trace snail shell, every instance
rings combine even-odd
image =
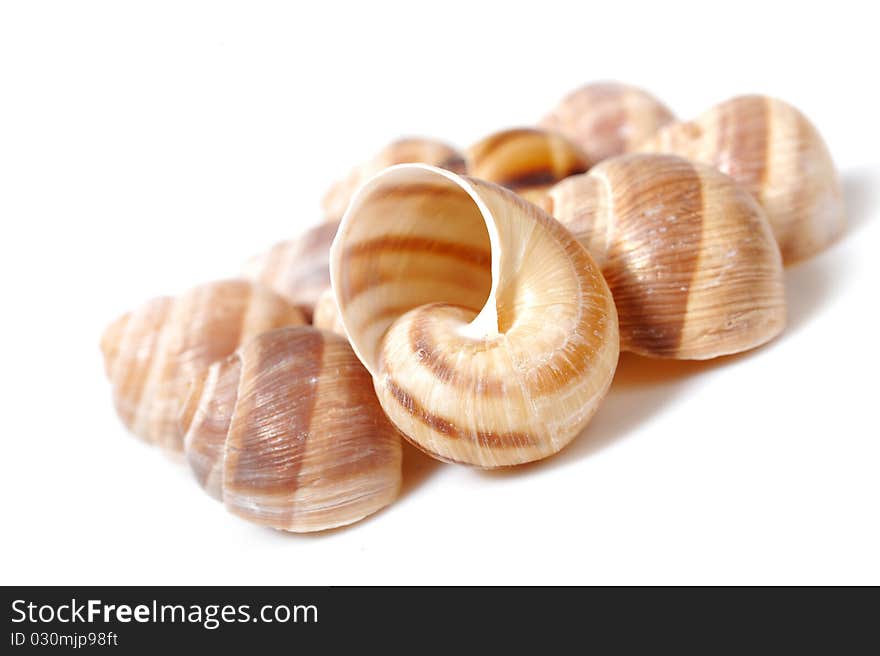
[[[467,174],[504,186],[533,202],[539,202],[547,190],[562,179],[586,171],[591,164],[580,148],[560,134],[532,128],[516,128],[497,132],[473,145],[466,153]]]
[[[608,287],[590,255],[564,228],[537,207],[495,184],[422,165],[402,165],[385,170],[366,184],[351,202],[331,251],[331,278],[341,318],[355,352],[371,373],[379,401],[391,420],[411,442],[438,459],[489,468],[523,463],[551,455],[569,443],[588,422],[608,388],[616,366],[619,346],[616,311]]]
[[[277,243],[266,252],[250,259],[243,268],[243,274],[246,278],[259,282],[295,304],[300,305],[305,313],[310,315],[319,296],[330,285],[329,272],[329,249],[338,228],[338,221],[324,223],[308,230],[298,238]]]
[[[465,172],[465,162],[461,153],[453,147],[440,141],[426,138],[411,137],[397,140],[386,146],[368,161],[363,163],[352,171],[347,178],[334,184],[323,197],[322,204],[326,216],[333,220],[338,220],[343,215],[352,196],[363,183],[383,169],[393,165],[407,163],[422,163],[461,173]]]
[[[264,333],[245,343],[233,356],[216,363],[194,381],[182,417],[186,457],[200,484],[234,513],[250,521],[297,533],[322,530],[349,524],[383,508],[397,497],[401,481],[401,438],[379,407],[369,376],[344,338],[310,327],[290,327]]]
[[[558,132],[571,140],[581,148],[592,164],[631,150],[653,134],[660,128],[675,119],[672,112],[654,96],[636,87],[614,82],[599,82],[586,85],[569,94],[559,105],[540,122],[541,127]]]
[[[312,323],[314,327],[336,333],[345,337],[345,331],[332,289],[329,286],[321,295],[316,303]]]
[[[672,153],[713,166],[732,177],[756,197],[765,210],[786,265],[812,256],[837,239],[845,228],[845,213],[839,178],[828,150],[821,136],[812,124],[800,111],[783,101],[758,95],[735,97],[715,106],[693,121],[668,125],[640,146],[639,151]]]
[[[762,209],[748,192],[715,169],[669,155],[626,155],[608,159],[585,174],[564,180],[550,191],[545,208],[569,229],[597,259],[613,294],[619,312],[621,349],[649,356],[685,359],[705,359],[753,348],[771,339],[783,329],[785,320],[783,273],[780,254]]]
[[[102,337],[101,344],[107,375],[112,384],[114,401],[118,414],[127,427],[146,441],[177,451],[182,449],[182,436],[178,422],[182,403],[186,396],[190,380],[214,362],[230,355],[243,341],[256,334],[282,326],[306,323],[302,313],[290,303],[266,289],[244,280],[227,280],[199,286],[176,298],[164,297],[154,299],[111,323]]]

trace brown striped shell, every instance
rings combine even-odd
[[[201,485],[235,514],[255,523],[294,532],[317,531],[350,524],[385,507],[397,497],[401,481],[401,438],[382,412],[371,385],[371,379],[344,338],[310,327],[291,327],[264,333],[245,343],[234,355],[211,366],[193,385],[182,416],[187,460]]]
[[[328,220],[340,220],[352,196],[363,183],[383,169],[393,165],[407,163],[422,163],[436,166],[449,170],[461,173],[465,172],[465,164],[462,154],[455,148],[443,142],[433,139],[417,137],[410,137],[397,140],[387,145],[370,159],[354,169],[346,178],[334,184],[323,197],[322,206]]]
[[[249,337],[281,326],[305,324],[305,318],[296,307],[267,289],[244,280],[228,280],[201,285],[176,298],[164,297],[154,299],[111,323],[100,340],[106,371],[112,386],[115,406],[124,424],[145,440],[175,451],[182,450],[182,434],[179,428],[179,414],[191,379],[204,371],[213,363],[230,355]]]
[[[786,265],[815,255],[838,238],[845,229],[845,211],[838,174],[823,139],[811,122],[797,109],[781,100],[755,95],[732,98],[715,106],[693,121],[668,125],[638,147],[642,152],[667,152],[716,167],[736,180],[756,197],[765,210]]]
[[[616,311],[608,287],[588,252],[564,228],[537,207],[498,185],[419,164],[388,168],[365,185],[351,203],[331,251],[331,277],[341,317],[354,350],[371,373],[380,404],[396,426],[415,445],[438,459],[487,467],[513,465],[547,457],[565,447],[588,423],[608,388],[616,366],[619,346]]]
[[[316,303],[312,323],[317,328],[333,332],[340,335],[345,336],[345,330],[336,303],[332,288],[328,287],[321,295]]]
[[[566,96],[555,109],[540,122],[541,127],[558,132],[571,140],[583,150],[592,165],[610,157],[629,152],[663,126],[675,120],[672,112],[654,96],[636,87],[614,82],[599,82],[585,85]]]
[[[514,191],[531,202],[540,202],[545,192],[557,182],[569,176],[582,173],[590,167],[589,159],[578,147],[563,136],[552,132],[531,128],[515,128],[494,133],[470,147],[466,153],[467,173],[472,176],[498,184]]]
[[[321,224],[310,229],[297,238],[277,243],[266,252],[250,259],[243,268],[243,275],[266,286],[293,303],[301,306],[307,314],[311,314],[313,307],[321,293],[329,286],[329,249],[338,228],[338,221]]]
[[[604,161],[585,175],[572,177],[558,184],[548,195],[546,209],[565,225],[596,258],[613,293],[619,315],[621,349],[650,356],[686,359],[705,359],[746,350],[767,342],[784,329],[785,315],[782,262],[763,210],[748,192],[714,168],[667,155],[624,155]]]

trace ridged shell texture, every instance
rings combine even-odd
[[[371,388],[370,376],[343,337],[310,327],[293,327],[266,332],[245,343],[234,356],[213,365],[192,387],[183,417],[187,459],[200,483],[234,513],[251,521],[284,530],[299,532],[322,530],[353,523],[391,503],[399,492],[401,477],[401,446],[399,434],[384,415]]]
[[[303,314],[289,302],[261,286],[242,280],[227,280],[199,286],[176,298],[164,297],[154,299],[114,321],[106,330],[101,340],[106,372],[112,385],[114,403],[124,424],[144,440],[175,451],[182,450],[182,433],[179,427],[179,415],[191,380],[213,363],[230,355],[248,338],[281,326],[306,324]]]

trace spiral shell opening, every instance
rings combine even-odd
[[[516,464],[541,458],[560,450],[580,431],[594,413],[611,380],[618,356],[617,315],[606,284],[590,255],[564,228],[535,206],[500,186],[424,165],[402,165],[386,169],[365,185],[349,206],[331,250],[331,278],[341,321],[356,353],[372,375],[380,403],[393,422],[416,445],[440,459],[488,467]]]

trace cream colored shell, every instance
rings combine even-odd
[[[515,128],[497,132],[481,140],[469,148],[466,153],[467,173],[472,176],[498,184],[516,192],[521,196],[533,202],[540,202],[547,190],[562,179],[586,171],[591,164],[585,153],[577,146],[563,136],[553,132],[532,128]]]
[[[112,385],[114,404],[123,423],[144,440],[175,451],[182,450],[182,433],[179,428],[179,416],[191,379],[202,373],[213,363],[230,355],[247,339],[262,332],[283,326],[306,324],[305,318],[295,306],[267,289],[245,280],[226,280],[198,286],[176,298],[165,297],[154,299],[111,323],[100,340],[107,374]]]
[[[634,86],[613,82],[598,82],[583,86],[566,96],[553,111],[540,122],[541,127],[560,133],[579,146],[589,159],[591,166],[605,159],[628,152],[652,135],[660,128],[674,120],[673,114],[663,103],[647,92]]]
[[[589,254],[567,231],[538,208],[497,185],[422,165],[402,165],[385,170],[364,186],[349,207],[331,251],[331,279],[342,320],[355,352],[371,373],[382,408],[410,441],[439,459],[489,468],[538,460],[559,451],[579,433],[594,414],[611,381],[618,357],[617,315],[608,287]]]
[[[357,167],[344,179],[331,186],[324,196],[322,202],[323,209],[328,220],[337,221],[341,218],[352,196],[363,183],[383,169],[393,165],[407,163],[422,163],[436,166],[457,172],[464,173],[465,163],[462,154],[452,146],[438,140],[418,137],[410,137],[396,140],[386,146],[371,158]]]
[[[277,243],[264,253],[248,260],[243,269],[244,276],[268,287],[291,302],[300,306],[306,314],[310,315],[319,296],[329,285],[329,249],[338,228],[338,221],[321,224],[309,229],[297,238]]]
[[[748,192],[715,169],[667,155],[624,155],[604,161],[586,174],[564,180],[549,192],[546,209],[568,228],[595,257],[613,293],[619,315],[621,349],[650,356],[686,359],[707,359],[753,348],[770,340],[784,329],[785,307],[781,257],[762,209]]]
[[[333,332],[340,335],[345,336],[345,331],[332,289],[329,286],[321,295],[316,303],[312,323],[317,328]]]
[[[642,152],[667,152],[716,167],[732,177],[754,195],[765,210],[786,264],[790,264],[814,255],[836,240],[845,230],[845,211],[839,177],[826,145],[815,127],[800,111],[783,101],[762,96],[753,95],[733,98],[713,107],[693,121],[670,124],[638,147]]]
[[[397,497],[401,482],[401,437],[382,412],[372,388],[370,377],[343,337],[309,327],[292,327],[266,332],[248,341],[231,357],[215,364],[194,382],[182,418],[187,459],[197,479],[212,496],[222,500],[231,512],[253,522],[293,532],[319,531],[350,524],[385,507]]]

